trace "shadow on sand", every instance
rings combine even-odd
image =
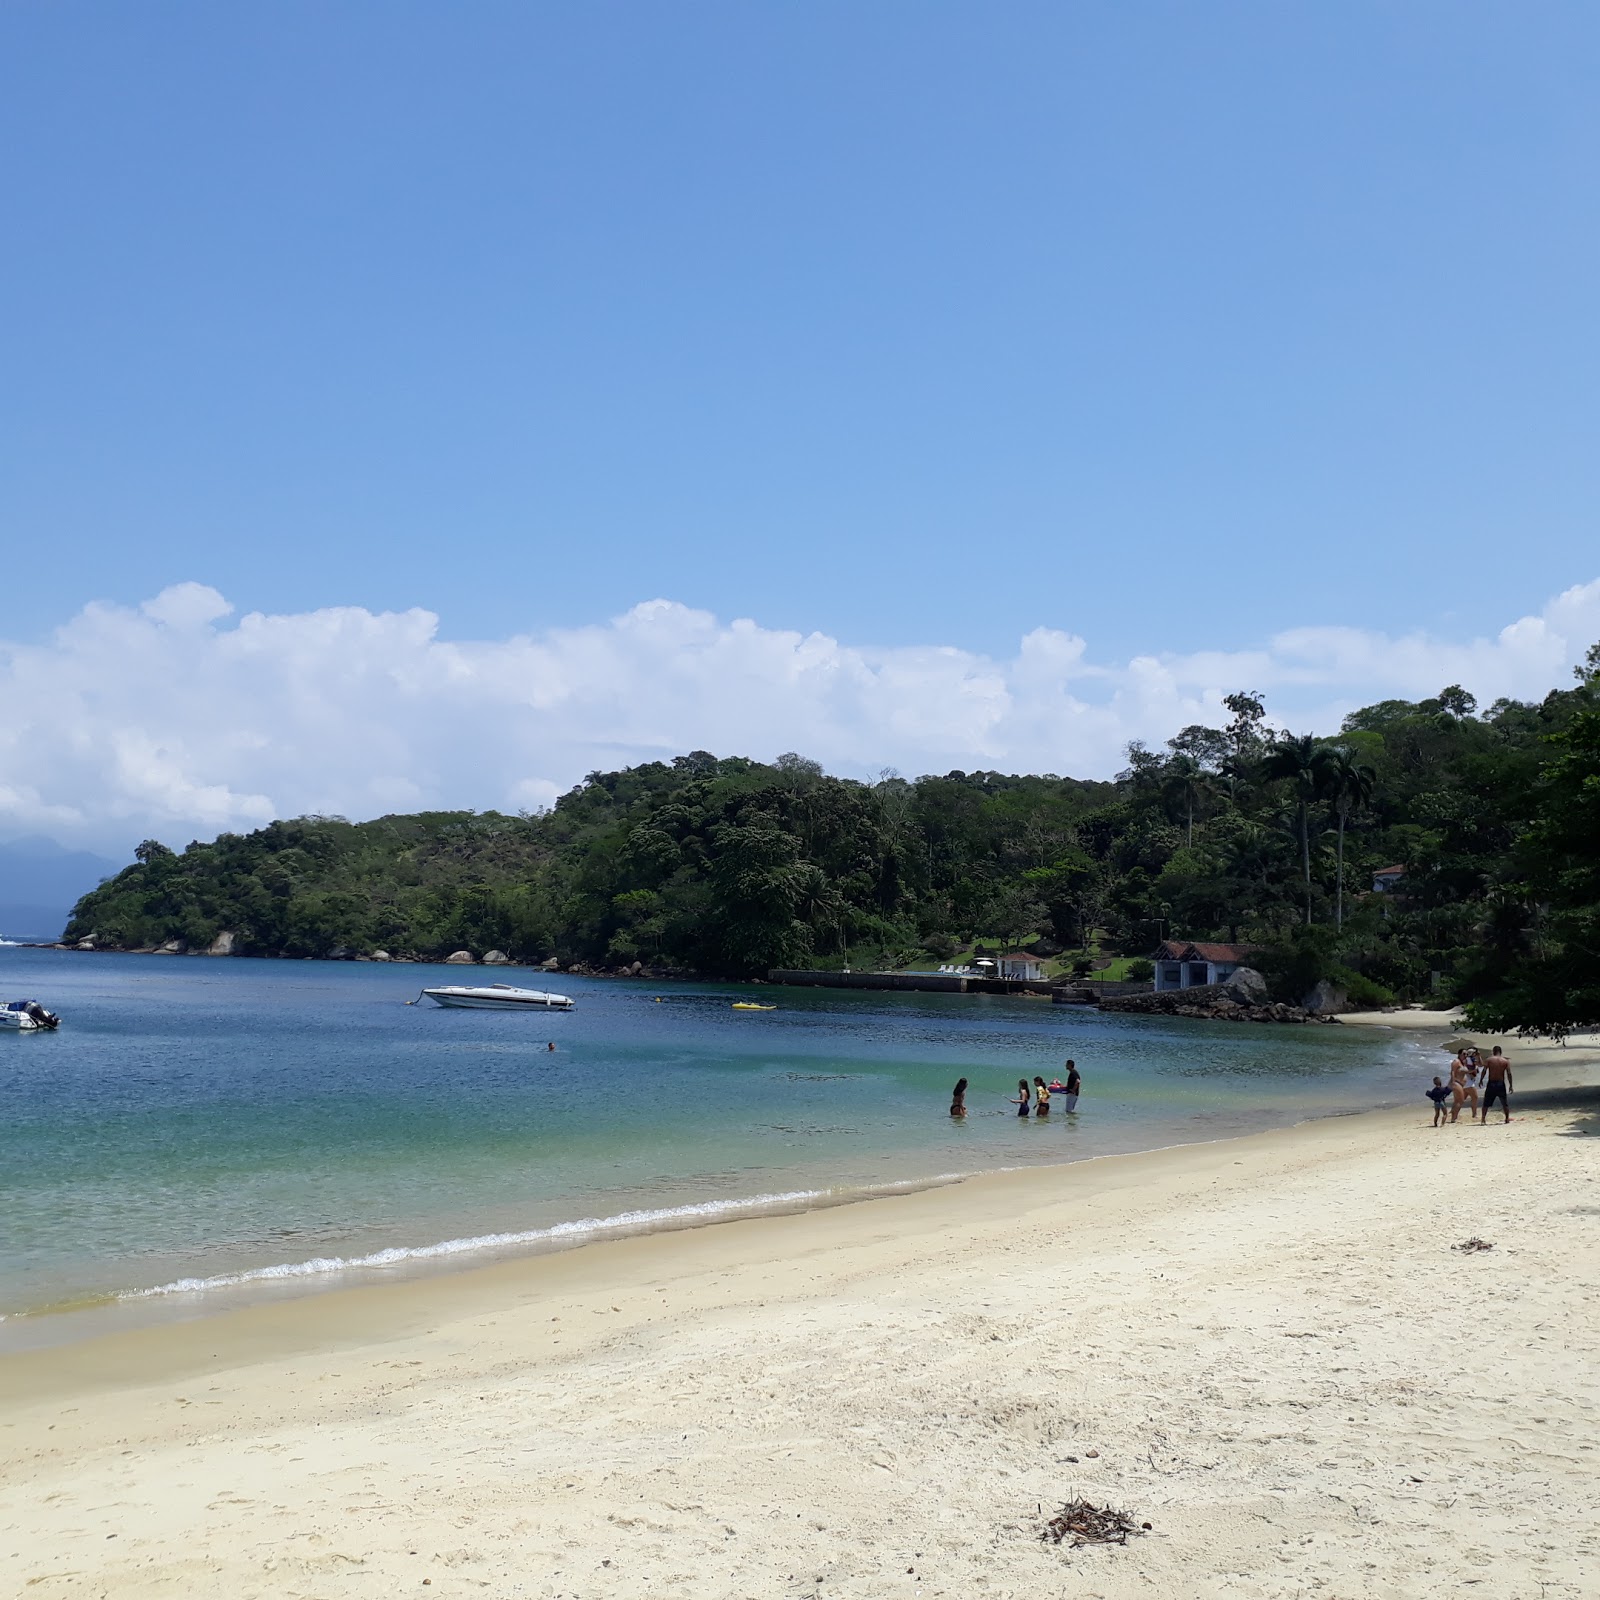
[[[1565,1137],[1600,1137],[1600,1084],[1559,1088],[1547,1088],[1512,1094],[1515,1114],[1554,1111],[1578,1111],[1588,1114],[1558,1131]]]

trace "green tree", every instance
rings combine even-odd
[[[1543,925],[1531,955],[1511,962],[1503,988],[1468,1005],[1468,1020],[1473,1027],[1561,1038],[1571,1031],[1600,1025],[1600,972],[1595,961],[1600,945],[1600,707],[1581,710],[1567,729],[1551,737],[1554,755],[1543,772],[1538,794],[1538,814],[1522,840],[1519,854],[1528,895],[1544,904]]]
[[[1325,788],[1332,805],[1337,824],[1336,929],[1342,929],[1344,920],[1344,867],[1345,839],[1350,817],[1370,804],[1377,780],[1374,768],[1360,761],[1355,751],[1346,746],[1333,746],[1325,767]]]
[[[1304,921],[1308,927],[1312,921],[1312,889],[1309,827],[1311,809],[1322,797],[1325,791],[1332,757],[1330,748],[1309,735],[1281,737],[1269,747],[1263,763],[1263,775],[1270,780],[1281,780],[1287,784],[1293,801],[1301,853],[1304,895]]]
[[[1194,840],[1194,825],[1196,810],[1203,806],[1213,789],[1211,777],[1199,760],[1192,754],[1177,753],[1165,763],[1160,780],[1162,797],[1184,817],[1186,825],[1186,846],[1192,848]]]

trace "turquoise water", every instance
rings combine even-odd
[[[424,983],[462,980],[460,968],[82,954],[0,948],[0,999],[37,998],[64,1017],[56,1034],[0,1035],[0,1315],[0,1344],[15,1336],[19,1314],[118,1298],[194,1309],[244,1285],[281,1293],[513,1251],[572,1245],[601,1233],[816,1204],[977,1170],[1059,1162],[1241,1132],[1416,1097],[1418,1068],[1405,1047],[1368,1030],[1273,1028],[1129,1018],[1000,997],[854,993],[559,978],[553,985],[578,1001],[572,1013],[528,1015],[405,1006]],[[1021,1123],[1006,1101],[1019,1076],[1054,1076],[1070,1054],[1086,1076],[1079,1114]],[[945,1114],[958,1076],[972,1080],[964,1124]],[[777,1000],[776,1012],[736,1013],[732,1000]]]

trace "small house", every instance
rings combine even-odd
[[[1164,941],[1158,948],[1153,958],[1155,969],[1154,987],[1156,991],[1176,990],[1224,982],[1244,963],[1252,947],[1240,944],[1181,941]]]
[[[1020,950],[1001,954],[997,963],[997,975],[1003,979],[1028,982],[1043,982],[1046,978],[1045,962],[1031,952]]]
[[[1390,893],[1396,889],[1405,875],[1405,868],[1400,865],[1392,865],[1374,871],[1372,878],[1372,891],[1376,893]]]

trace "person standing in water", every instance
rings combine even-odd
[[[1081,1088],[1081,1077],[1074,1060],[1068,1059],[1065,1064],[1066,1072],[1063,1106],[1066,1112],[1075,1112]]]
[[[1019,1079],[1019,1098],[1013,1099],[1010,1103],[1018,1104],[1019,1108],[1017,1115],[1021,1118],[1027,1118],[1030,1114],[1031,1091],[1027,1079]]]
[[[953,1118],[964,1118],[967,1113],[965,1105],[965,1095],[968,1085],[968,1081],[964,1076],[956,1084],[953,1091],[949,1114]]]
[[[1036,1118],[1048,1117],[1050,1110],[1050,1092],[1042,1076],[1035,1076],[1033,1081],[1036,1105],[1034,1114]]]

